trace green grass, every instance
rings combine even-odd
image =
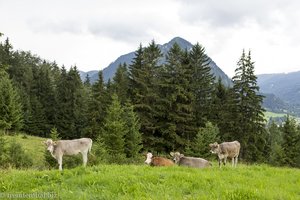
[[[244,200],[249,199],[300,199],[300,169],[280,168],[270,167],[265,165],[257,166],[253,166],[239,165],[236,169],[229,166],[219,169],[216,165],[209,169],[197,169],[181,167],[155,167],[132,165],[102,165],[84,168],[80,167],[60,172],[56,170],[48,171],[25,170],[23,171],[16,170],[0,171],[0,194],[7,194],[24,193],[26,194],[47,192],[56,194],[56,199],[227,199],[240,199]]]
[[[26,135],[22,134],[19,134],[14,136],[4,135],[4,137],[8,142],[14,140],[18,143],[20,143],[25,151],[27,153],[28,153],[31,158],[35,158],[33,160],[33,168],[39,168],[42,166],[44,166],[44,158],[45,146],[41,143],[46,140],[45,139],[40,137]]]
[[[265,118],[269,119],[271,117],[275,118],[278,117],[283,117],[288,115],[285,113],[276,113],[267,111],[264,113],[265,117]]]

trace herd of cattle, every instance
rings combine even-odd
[[[47,149],[51,154],[57,161],[59,165],[59,170],[62,170],[62,161],[63,155],[75,155],[81,152],[83,159],[83,165],[86,166],[88,154],[91,150],[92,146],[92,139],[88,138],[80,138],[82,139],[68,140],[64,140],[54,141],[50,139],[43,142],[46,145]],[[210,167],[212,164],[208,161],[202,158],[192,157],[188,157],[183,155],[178,152],[172,152],[169,154],[173,157],[173,161],[169,159],[163,157],[153,156],[150,152],[146,154],[146,159],[145,163],[149,165],[156,166],[171,166],[177,164],[181,166],[186,166],[190,167],[201,168]],[[225,165],[228,157],[232,159],[232,166],[236,167],[240,150],[240,144],[237,140],[232,142],[224,142],[220,144],[216,142],[209,145],[211,149],[211,153],[218,155],[219,167],[221,167],[221,162]]]

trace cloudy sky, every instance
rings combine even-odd
[[[121,55],[136,50],[141,42],[145,47],[153,39],[160,44],[166,43],[174,37],[179,36],[193,43],[198,42],[204,46],[208,55],[213,59],[222,70],[230,76],[234,75],[235,67],[243,49],[252,51],[252,58],[255,63],[256,74],[290,72],[300,70],[300,11],[300,1],[296,0],[167,0],[153,0],[149,1],[143,0],[0,0],[0,32],[4,33],[9,38],[15,49],[28,50],[50,61],[55,61],[59,64],[68,67],[75,64],[80,70],[86,71],[103,69]]]

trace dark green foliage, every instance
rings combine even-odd
[[[300,146],[300,134],[299,125],[297,125],[295,119],[291,118],[288,116],[282,128],[283,140],[282,146],[284,153],[283,165],[287,165],[293,167],[300,167],[300,150],[299,152]]]
[[[242,55],[237,65],[238,66],[235,72],[236,73],[233,79],[234,84],[233,89],[233,100],[230,105],[233,112],[234,118],[233,120],[234,124],[231,136],[232,139],[237,140],[241,143],[241,158],[250,161],[255,161],[260,162],[264,160],[264,155],[267,151],[267,134],[265,128],[265,123],[264,116],[263,112],[265,111],[262,107],[263,96],[259,95],[259,88],[257,85],[257,78],[254,74],[254,64],[251,59],[251,55],[250,50],[247,56],[243,50]]]
[[[219,130],[217,126],[215,126],[210,122],[206,122],[205,127],[199,129],[195,139],[194,140],[191,147],[193,153],[193,157],[194,156],[205,158],[211,158],[212,156],[211,152],[210,154],[210,149],[209,144],[220,141],[219,132]]]
[[[273,122],[272,122],[268,129],[269,137],[268,141],[270,146],[269,158],[268,162],[272,165],[278,166],[283,164],[284,156],[284,151],[282,148],[283,138],[282,136],[283,134],[279,127]]]
[[[13,131],[20,130],[23,124],[22,105],[21,105],[19,96],[11,81],[8,76],[8,74],[4,71],[3,67],[1,70],[0,68],[0,129],[7,131]]]
[[[126,122],[126,125],[127,133],[125,136],[125,153],[127,157],[127,158],[136,159],[139,155],[140,151],[143,147],[142,142],[142,136],[140,132],[140,128],[141,126],[140,122],[136,113],[134,112],[133,107],[131,104],[127,103],[124,108],[124,114],[123,116]]]
[[[192,107],[194,98],[191,88],[191,82],[192,72],[190,66],[188,53],[182,51],[177,43],[175,43],[168,53],[166,58],[167,62],[160,72],[159,89],[159,95],[158,108],[160,112],[159,121],[159,130],[162,136],[162,144],[164,147],[163,151],[171,151],[175,149],[179,150],[183,149],[188,140],[195,137],[196,132],[196,128],[193,124],[195,120]]]
[[[192,91],[194,95],[195,100],[193,105],[196,118],[197,126],[203,126],[208,118],[211,111],[211,103],[214,86],[215,77],[213,75],[209,66],[209,58],[205,54],[205,49],[198,43],[194,45],[190,53],[190,62],[192,69]]]
[[[128,98],[129,84],[129,77],[127,69],[127,65],[125,63],[122,65],[120,64],[117,70],[113,79],[112,90],[113,93],[117,94],[118,97],[122,105],[124,105]]]
[[[90,137],[90,138],[94,139],[98,138],[98,134],[101,132],[101,128],[103,125],[104,120],[106,113],[106,108],[109,103],[108,96],[108,94],[105,88],[102,71],[100,71],[98,75],[99,76],[98,80],[91,88],[91,93],[87,103],[88,104],[88,108],[87,117],[88,121],[86,133],[86,137]]]
[[[107,151],[110,156],[110,160],[109,161],[113,163],[121,163],[125,161],[125,157],[126,157],[124,150],[125,146],[125,135],[129,132],[126,128],[126,122],[123,116],[124,111],[117,96],[113,94],[112,98],[112,102],[109,106],[107,110],[107,115],[104,121],[103,130],[102,129],[102,134]]]
[[[109,159],[110,159],[110,155],[108,153],[106,149],[106,146],[103,139],[100,136],[95,140],[93,142],[92,152],[90,154],[88,159],[89,159],[88,163],[91,165],[105,164],[108,163]]]

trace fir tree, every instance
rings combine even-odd
[[[142,143],[142,136],[140,132],[140,129],[141,125],[139,119],[137,115],[134,111],[132,105],[128,103],[125,104],[124,113],[124,118],[126,122],[127,135],[126,133],[125,138],[125,152],[127,157],[130,158],[136,159],[138,157],[139,153],[143,146]]]
[[[110,106],[107,109],[107,115],[104,121],[103,130],[102,129],[102,134],[107,151],[111,158],[110,157],[110,162],[117,163],[121,163],[125,161],[125,157],[126,157],[124,150],[125,146],[125,136],[128,132],[126,128],[126,122],[123,116],[124,111],[118,99],[117,95],[114,94],[112,97],[112,101]]]
[[[249,161],[263,161],[263,156],[266,151],[266,142],[267,136],[265,128],[265,121],[263,112],[265,111],[262,107],[263,96],[259,95],[259,88],[257,84],[257,78],[254,74],[254,63],[251,58],[251,54],[250,50],[247,56],[243,50],[242,55],[238,63],[238,66],[235,72],[236,73],[233,79],[234,84],[233,89],[234,94],[233,103],[231,108],[234,112],[234,124],[232,132],[232,138],[235,138],[235,140],[239,140],[241,144],[241,157]]]

